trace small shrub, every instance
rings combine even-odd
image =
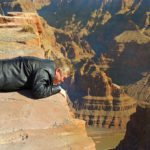
[[[27,32],[29,32],[35,34],[35,32],[32,26],[27,24],[28,25],[24,25],[24,28],[23,26],[22,31]]]

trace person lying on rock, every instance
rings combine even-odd
[[[42,59],[34,57],[28,56],[24,56],[26,57],[18,57],[11,59],[0,59],[0,91],[14,91],[22,89],[31,89],[33,97],[37,99],[46,97],[50,96],[59,92],[65,97],[66,95],[65,91],[59,86],[59,83],[64,81],[64,79],[68,77],[73,71],[72,65],[71,64],[69,60],[62,58],[52,61],[48,59]]]

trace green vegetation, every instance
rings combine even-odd
[[[29,32],[35,34],[35,32],[32,26],[27,24],[23,26],[22,31],[27,32]]]

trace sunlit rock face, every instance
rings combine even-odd
[[[0,40],[0,58],[2,59],[15,57],[20,56],[36,56],[42,58],[44,57],[44,51],[41,47],[41,40],[42,28],[41,21],[39,17],[36,13],[23,13],[15,12],[17,13],[12,12],[7,14],[9,15],[7,16],[0,16],[0,33],[1,31]],[[31,28],[33,32],[29,31],[23,31],[23,28],[28,25]]]
[[[63,97],[59,94],[46,98],[38,100],[33,100],[30,91],[21,91],[19,92],[0,93],[0,100],[1,104],[0,109],[1,113],[0,118],[1,118],[0,125],[0,150],[18,150],[22,149],[27,150],[31,149],[38,150],[63,150],[61,149],[67,150],[71,148],[73,150],[79,149],[80,150],[86,149],[91,150],[95,150],[95,145],[91,138],[87,137],[85,127],[85,123],[84,121],[72,118],[67,102]]]
[[[136,112],[132,115],[131,116],[130,120],[127,125],[127,130],[124,138],[120,143],[115,150],[134,150],[132,149],[141,150],[149,150],[150,148],[150,141],[149,137],[150,131],[150,121],[149,123],[150,117],[150,104],[148,103],[139,103],[139,105],[137,107]]]
[[[50,97],[45,98],[37,100],[34,100],[30,90],[23,90],[16,92],[0,92],[0,104],[1,102],[0,111],[0,149],[3,150],[18,150],[22,149],[27,150],[66,150],[70,149],[75,150],[81,150],[85,149],[90,150],[95,150],[95,145],[91,138],[88,137],[85,128],[85,123],[83,120],[75,119],[72,113],[71,113],[66,99],[59,93]],[[0,21],[0,59],[6,59],[15,57],[20,56],[33,56],[41,58],[44,58],[44,51],[41,44],[41,37],[43,30],[41,21],[37,14],[33,13],[16,13],[12,12],[14,13],[9,13],[9,16],[1,16]],[[24,31],[23,29],[24,23],[30,25],[34,30],[34,32],[30,32],[30,30]]]
[[[93,63],[92,61],[87,59],[88,60],[81,61],[81,64],[77,66],[79,70],[77,71],[67,84],[68,85],[69,85],[68,89],[68,93],[70,94],[72,101],[73,99],[73,104],[75,117],[85,120],[87,125],[90,125],[99,127],[112,128],[125,128],[131,114],[135,112],[136,106],[136,100],[126,95],[121,87],[111,82],[113,81],[108,77],[106,75],[103,71],[100,71],[98,66]]]

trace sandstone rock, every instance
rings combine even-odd
[[[15,57],[20,56],[36,56],[42,58],[44,57],[44,51],[45,50],[41,49],[41,39],[42,29],[41,20],[40,20],[38,15],[34,13],[21,13],[11,12],[13,13],[8,13],[9,16],[1,16],[0,19],[0,33],[1,31],[0,38],[0,58],[2,59]],[[24,23],[28,23],[28,24],[32,25],[33,29],[37,30],[37,34],[31,33],[28,31],[29,32],[24,32],[22,29],[24,25]]]
[[[94,150],[94,144],[90,137],[88,139],[85,128],[85,124],[82,120],[72,119],[69,108],[65,99],[59,94],[46,98],[38,100],[33,100],[29,92],[30,91],[21,91],[19,92],[0,93],[0,102],[1,104],[0,109],[1,113],[0,118],[0,150],[10,150],[8,149],[16,150],[21,150],[19,149],[28,150],[33,150],[31,149],[38,150],[66,150],[70,149],[77,150],[81,150],[85,149]]]
[[[37,14],[37,13],[17,12],[8,12],[7,15],[8,15],[7,17],[5,16],[0,18],[1,20],[0,22],[8,23],[10,22],[18,25],[19,26],[23,27],[24,25],[29,24],[32,26],[33,26],[33,28],[37,30],[40,35],[42,32],[42,26],[41,21],[38,15]]]
[[[93,57],[93,56],[95,53],[91,48],[86,40],[81,40],[79,36],[75,37],[75,39],[73,38],[71,33],[68,32],[68,33],[61,30],[57,30],[55,29],[54,35],[55,33],[56,42],[60,44],[61,50],[63,47],[64,51],[65,52],[61,52],[66,54],[63,55],[66,56],[71,59],[78,59],[78,60],[82,58],[89,57]]]
[[[15,57],[20,56],[36,56],[42,58],[44,57],[44,52],[40,47],[40,40],[39,36],[36,35],[31,33],[25,32],[20,31],[23,29],[19,28],[1,28],[0,31],[2,34],[0,36],[0,58],[3,59]],[[5,34],[6,33],[8,34]]]
[[[70,81],[67,82],[67,85],[69,85],[68,89],[68,93],[69,93],[73,102],[74,111],[75,117],[81,119],[85,120],[87,125],[91,125],[99,127],[112,128],[125,128],[131,114],[135,112],[136,106],[136,100],[126,95],[121,87],[113,83],[111,79],[102,71],[100,71],[98,66],[93,62],[92,61],[87,59],[78,64],[78,70]]]
[[[143,75],[142,79],[133,84],[131,84],[127,86],[124,87],[127,94],[135,98],[140,101],[150,102],[150,85],[149,87],[150,83],[150,74],[148,73],[143,73]]]
[[[126,133],[124,138],[120,143],[115,150],[149,150],[150,148],[150,141],[149,137],[150,133],[150,121],[149,123],[150,117],[150,104],[148,103],[139,103],[136,110],[136,113],[132,114],[130,120],[127,125],[127,128]]]
[[[1,102],[0,111],[0,121],[0,149],[3,150],[34,150],[66,150],[70,149],[75,150],[81,150],[85,149],[90,150],[95,150],[95,145],[91,138],[87,136],[85,128],[85,123],[83,120],[75,119],[68,106],[67,101],[61,94],[57,94],[43,99],[37,100],[33,99],[29,90],[24,91],[12,92],[0,92],[0,104]],[[39,34],[35,34],[27,32],[23,32],[22,29],[17,26],[12,28],[9,27],[4,24],[3,28],[0,28],[0,59],[4,59],[9,58],[20,56],[34,56],[44,58],[44,51],[41,47],[41,41],[40,35],[43,32],[37,29]],[[18,15],[15,13],[10,13],[10,15]],[[28,19],[29,14],[27,14],[26,19]],[[20,14],[23,16],[23,13]],[[10,19],[11,21],[14,19]]]
[[[38,9],[42,9],[41,8],[50,4],[51,0],[31,0],[35,6],[37,10]]]

